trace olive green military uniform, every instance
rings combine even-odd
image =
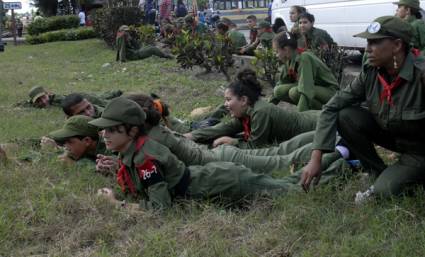
[[[119,33],[116,39],[116,44],[117,50],[116,61],[124,62],[128,60],[139,60],[147,58],[155,55],[156,56],[164,58],[170,58],[170,56],[166,54],[156,47],[154,46],[148,46],[140,47],[137,41],[132,38],[127,31],[128,31],[128,27],[119,29],[123,31],[117,32]]]
[[[48,136],[60,144],[65,142],[68,139],[74,137],[90,137],[94,139],[98,139],[98,128],[88,123],[94,119],[88,116],[80,115],[75,115],[66,120],[62,128],[58,130],[51,132]],[[111,155],[111,152],[106,150],[104,142],[100,140],[97,140],[96,149],[92,152],[86,152],[80,159],[76,160],[78,165],[84,165],[88,164],[92,165],[96,162],[96,157],[98,154],[107,155]]]
[[[411,41],[411,45],[421,51],[422,55],[424,55],[425,53],[425,22],[421,19],[416,18],[414,15],[410,15],[404,19],[407,22],[411,25],[413,29],[413,33]],[[401,0],[398,2],[394,2],[394,5],[395,4],[412,8],[418,10],[420,10],[420,4],[419,0]]]
[[[173,131],[184,134],[185,133],[187,133],[191,131],[190,125],[186,122],[179,119],[175,117],[172,116],[167,118],[168,123],[170,127],[169,128]]]
[[[335,44],[335,43],[330,35],[325,30],[313,27],[309,32],[305,34],[301,34],[297,42],[299,48],[308,49],[324,49],[329,48],[333,45]]]
[[[413,30],[413,35],[411,43],[412,43],[412,46],[420,50],[423,56],[425,53],[425,23],[424,21],[413,16],[409,16],[406,21],[412,26]]]
[[[260,46],[268,49],[272,48],[272,41],[275,35],[272,30],[270,23],[265,21],[263,21],[259,23],[259,29],[264,29],[266,30],[262,32],[257,35],[257,38],[255,42],[250,44],[249,45],[244,47],[245,51],[245,54],[252,55],[254,55],[254,50],[255,50]]]
[[[280,77],[277,85],[274,89],[274,93],[271,102],[276,104],[281,101],[288,102],[297,105],[298,111],[304,111],[314,109],[321,109],[322,105],[326,103],[335,93],[338,89],[338,83],[335,77],[329,68],[317,57],[311,52],[306,51],[301,53],[295,52],[291,60],[284,64],[280,68]]]
[[[247,42],[245,37],[244,34],[235,29],[230,29],[227,34],[232,43],[232,46],[237,50],[241,48],[246,45],[247,45]]]
[[[52,106],[61,106],[61,102],[65,97],[65,95],[61,95],[49,93],[41,86],[34,86],[29,92],[29,100],[21,103],[17,103],[16,106],[23,107],[33,107],[36,100],[43,95],[48,94],[49,98],[49,104]],[[112,99],[123,94],[121,90],[111,90],[98,95],[92,94],[82,93],[78,93],[80,94],[99,109],[100,109],[100,106],[106,106],[108,100]]]
[[[364,65],[358,77],[347,87],[338,93],[325,105],[317,126],[313,149],[318,149],[324,151],[332,151],[334,147],[334,136],[337,129],[349,148],[360,160],[363,166],[377,176],[374,186],[375,193],[385,196],[400,194],[405,186],[425,181],[425,124],[425,83],[423,79],[425,75],[425,61],[421,58],[416,58],[409,52],[398,74],[399,79],[391,78],[385,71],[368,65]],[[379,38],[392,37],[399,38],[408,43],[412,34],[410,25],[398,18],[391,16],[385,16],[376,19],[366,31],[355,36],[366,38]],[[378,155],[373,144],[380,145],[388,149],[401,153],[399,160],[393,165],[387,166]],[[385,81],[402,81],[395,91],[387,91],[378,79],[378,75],[382,76]],[[356,105],[365,101],[369,109],[364,109]]]
[[[299,134],[309,131],[314,130],[319,111],[311,111],[300,113],[287,111],[263,100],[259,100],[252,106],[247,109],[245,119],[249,119],[249,136],[246,141],[240,141],[237,147],[244,148],[256,148],[283,142]],[[229,121],[220,123],[212,127],[191,131],[194,141],[207,141],[215,139],[222,136],[234,136],[239,133],[244,132],[244,125],[241,119],[234,118]]]

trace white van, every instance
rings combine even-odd
[[[392,3],[398,0],[353,0],[349,1],[343,0],[330,1],[322,0],[273,0],[272,9],[272,23],[281,18],[289,30],[293,24],[289,18],[289,11],[291,6],[296,5],[304,6],[308,12],[315,16],[315,27],[324,29],[329,33],[339,46],[350,48],[363,49],[366,45],[366,40],[359,38],[354,38],[353,35],[364,31],[369,24],[377,17],[388,15],[394,15],[398,6]],[[421,7],[425,6],[425,1],[420,1]]]

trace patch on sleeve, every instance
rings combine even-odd
[[[164,181],[164,180],[163,176],[162,176],[158,165],[156,164],[154,159],[146,159],[144,163],[136,167],[137,170],[140,178],[141,183],[146,187],[148,187],[159,182]]]

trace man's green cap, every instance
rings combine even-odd
[[[46,92],[43,87],[39,86],[35,86],[31,88],[29,92],[29,95],[31,103],[33,103],[40,97],[46,94]]]
[[[83,137],[87,136],[95,138],[98,136],[98,128],[88,123],[94,119],[87,116],[81,115],[77,115],[71,117],[64,122],[63,128],[55,131],[51,132],[48,136],[56,141],[62,141],[68,138],[79,136],[83,136]]]
[[[405,43],[409,44],[411,40],[413,33],[412,28],[410,24],[395,16],[383,16],[376,19],[367,27],[366,31],[358,34],[354,35],[354,37],[359,37],[369,39],[394,38],[398,38],[402,39]]]
[[[146,119],[146,115],[142,108],[135,102],[127,98],[123,97],[117,97],[110,101],[104,110],[100,118],[94,120],[89,123],[97,127],[104,128],[116,126],[122,124],[128,124],[138,126],[143,125]]]
[[[265,21],[261,21],[258,26],[260,29],[264,29],[271,28],[271,26],[269,22]]]
[[[406,6],[412,8],[416,9],[420,9],[420,4],[419,0],[401,0],[397,2],[393,2],[393,4]]]
[[[194,22],[194,18],[193,15],[189,14],[185,16],[184,19],[185,23],[193,23]]]

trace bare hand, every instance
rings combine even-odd
[[[184,134],[183,135],[183,136],[190,140],[193,140],[193,136],[192,133],[186,133]]]
[[[59,148],[59,147],[53,139],[49,138],[50,137],[43,136],[41,139],[40,144],[42,149],[46,150],[47,149],[52,149]]]
[[[213,143],[213,147],[216,147],[223,144],[234,145],[236,145],[238,142],[238,140],[234,138],[226,136],[222,136],[224,137],[217,138]]]
[[[303,188],[307,193],[309,189],[312,181],[316,186],[319,183],[321,175],[321,158],[322,154],[320,150],[315,150],[312,152],[312,156],[308,164],[303,168],[303,172],[301,176],[301,180],[300,182]]]
[[[98,196],[103,197],[109,201],[113,203],[116,203],[117,201],[114,194],[112,189],[108,188],[102,188],[98,190],[97,193]]]
[[[115,173],[119,167],[118,161],[116,157],[112,156],[108,156],[102,155],[98,154],[100,155],[97,155],[96,164],[96,171],[106,175],[109,174],[115,174]]]
[[[58,159],[64,163],[64,164],[71,165],[75,163],[75,159],[74,161],[73,159],[69,157],[67,153],[65,153],[63,154],[58,156]]]

